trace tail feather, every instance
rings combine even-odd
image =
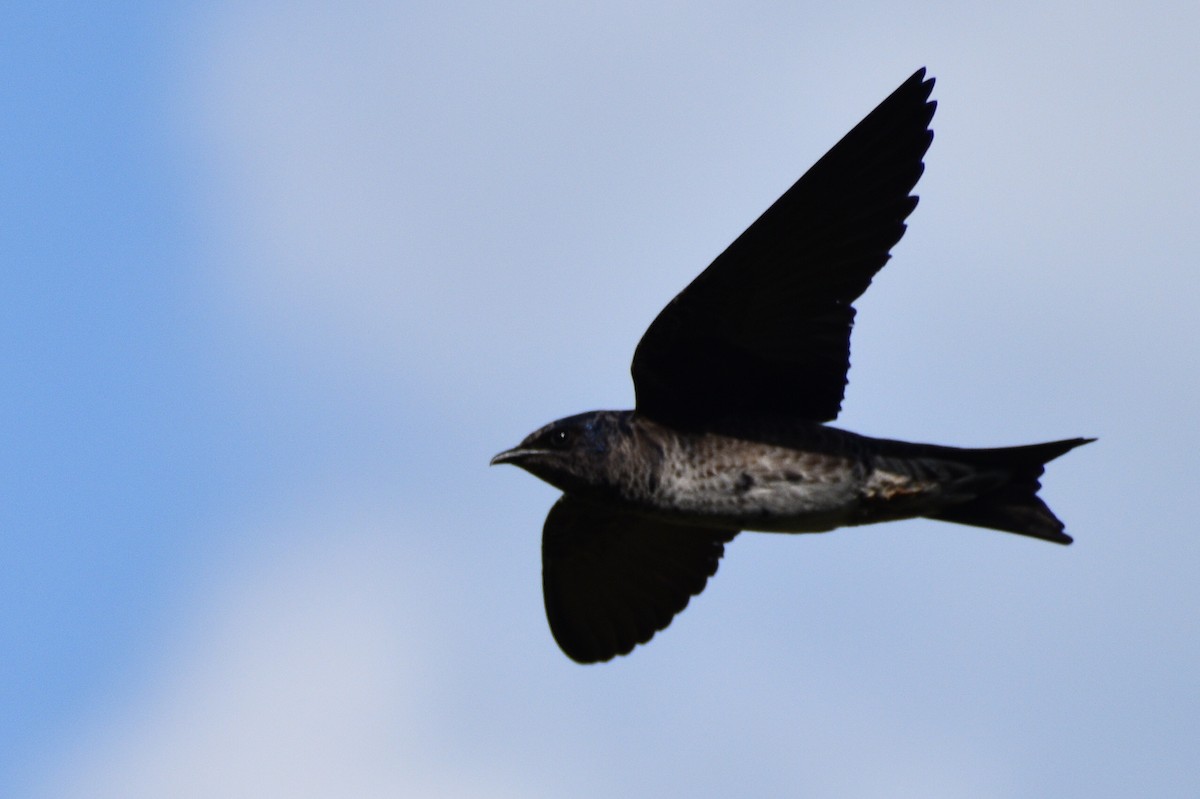
[[[1045,464],[1074,448],[1096,440],[1091,438],[1072,439],[1025,446],[993,449],[958,450],[956,459],[981,468],[1008,472],[1009,478],[995,487],[984,491],[968,501],[948,506],[928,517],[946,521],[1000,530],[1062,544],[1070,544],[1073,539],[1064,532],[1064,525],[1037,495]]]

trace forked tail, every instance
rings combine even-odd
[[[1025,446],[991,449],[963,449],[956,452],[954,458],[986,471],[1008,473],[1008,479],[993,488],[987,489],[968,501],[948,506],[929,517],[941,520],[1010,532],[1062,544],[1070,544],[1073,539],[1064,532],[1064,525],[1037,495],[1045,464],[1074,448],[1095,441],[1090,437],[1065,440]]]

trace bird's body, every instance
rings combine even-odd
[[[575,468],[563,479],[549,469],[538,476],[588,502],[608,504],[639,516],[721,529],[749,529],[767,532],[821,532],[852,523],[870,467],[865,452],[853,452],[852,440],[860,437],[820,425],[781,425],[780,435],[748,437],[731,432],[690,432],[676,430],[630,411],[599,411],[564,419],[590,439],[586,469]]]
[[[637,402],[634,410],[590,412],[558,420],[529,435],[519,446],[496,455],[492,463],[514,463],[565,492],[547,516],[543,534],[543,583],[548,620],[560,648],[578,662],[597,662],[628,652],[667,626],[715,572],[724,547],[741,530],[803,534],[918,516],[1001,530],[1061,544],[1071,543],[1060,522],[1037,495],[1045,463],[1090,439],[991,449],[958,448],[872,438],[827,426],[839,413],[846,382],[854,302],[889,258],[917,201],[910,192],[922,173],[935,104],[928,99],[933,83],[921,69],[844,137],[659,314],[638,344],[632,367]]]
[[[1022,476],[1037,479],[1044,461],[1086,441],[1078,439],[1033,446],[991,449],[965,449],[871,438],[822,424],[785,419],[742,419],[713,424],[705,431],[678,430],[631,411],[596,411],[562,419],[532,435],[540,438],[567,431],[575,443],[564,462],[547,459],[526,469],[584,502],[605,506],[648,519],[712,529],[788,533],[818,533],[842,527],[926,516],[934,519]],[[989,526],[1060,543],[1070,543],[1054,516],[1031,493],[1022,506],[1026,513],[1019,518],[997,519]]]
[[[862,502],[872,468],[865,452],[853,452],[853,435],[822,426],[788,430],[788,442],[777,439],[772,443],[715,432],[679,434],[650,420],[635,417],[630,424],[655,430],[662,451],[640,452],[637,457],[659,458],[653,489],[638,506],[639,495],[633,491],[631,512],[684,521],[701,526],[790,533],[822,532],[866,521]],[[819,442],[834,446],[817,449]]]

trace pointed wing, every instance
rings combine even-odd
[[[910,193],[924,169],[922,159],[934,136],[928,127],[937,104],[928,100],[934,81],[921,69],[912,76],[833,147],[660,313],[639,342],[632,364],[638,411],[663,423],[693,428],[731,415],[766,414],[815,421],[832,421],[840,411],[849,363],[849,338],[855,312],[851,305],[887,260],[906,227],[904,221],[918,202]]]
[[[635,645],[647,643],[656,632],[667,627],[716,571],[725,547],[738,531],[666,524],[588,504],[564,495],[550,510],[543,531],[543,585],[546,613],[554,638],[566,655],[580,663],[601,662],[630,652]]]

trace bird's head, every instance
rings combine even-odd
[[[611,487],[610,457],[623,413],[597,411],[564,418],[551,423],[530,434],[517,446],[496,455],[491,461],[492,465],[507,463],[519,466],[532,474],[566,492],[594,494]]]

